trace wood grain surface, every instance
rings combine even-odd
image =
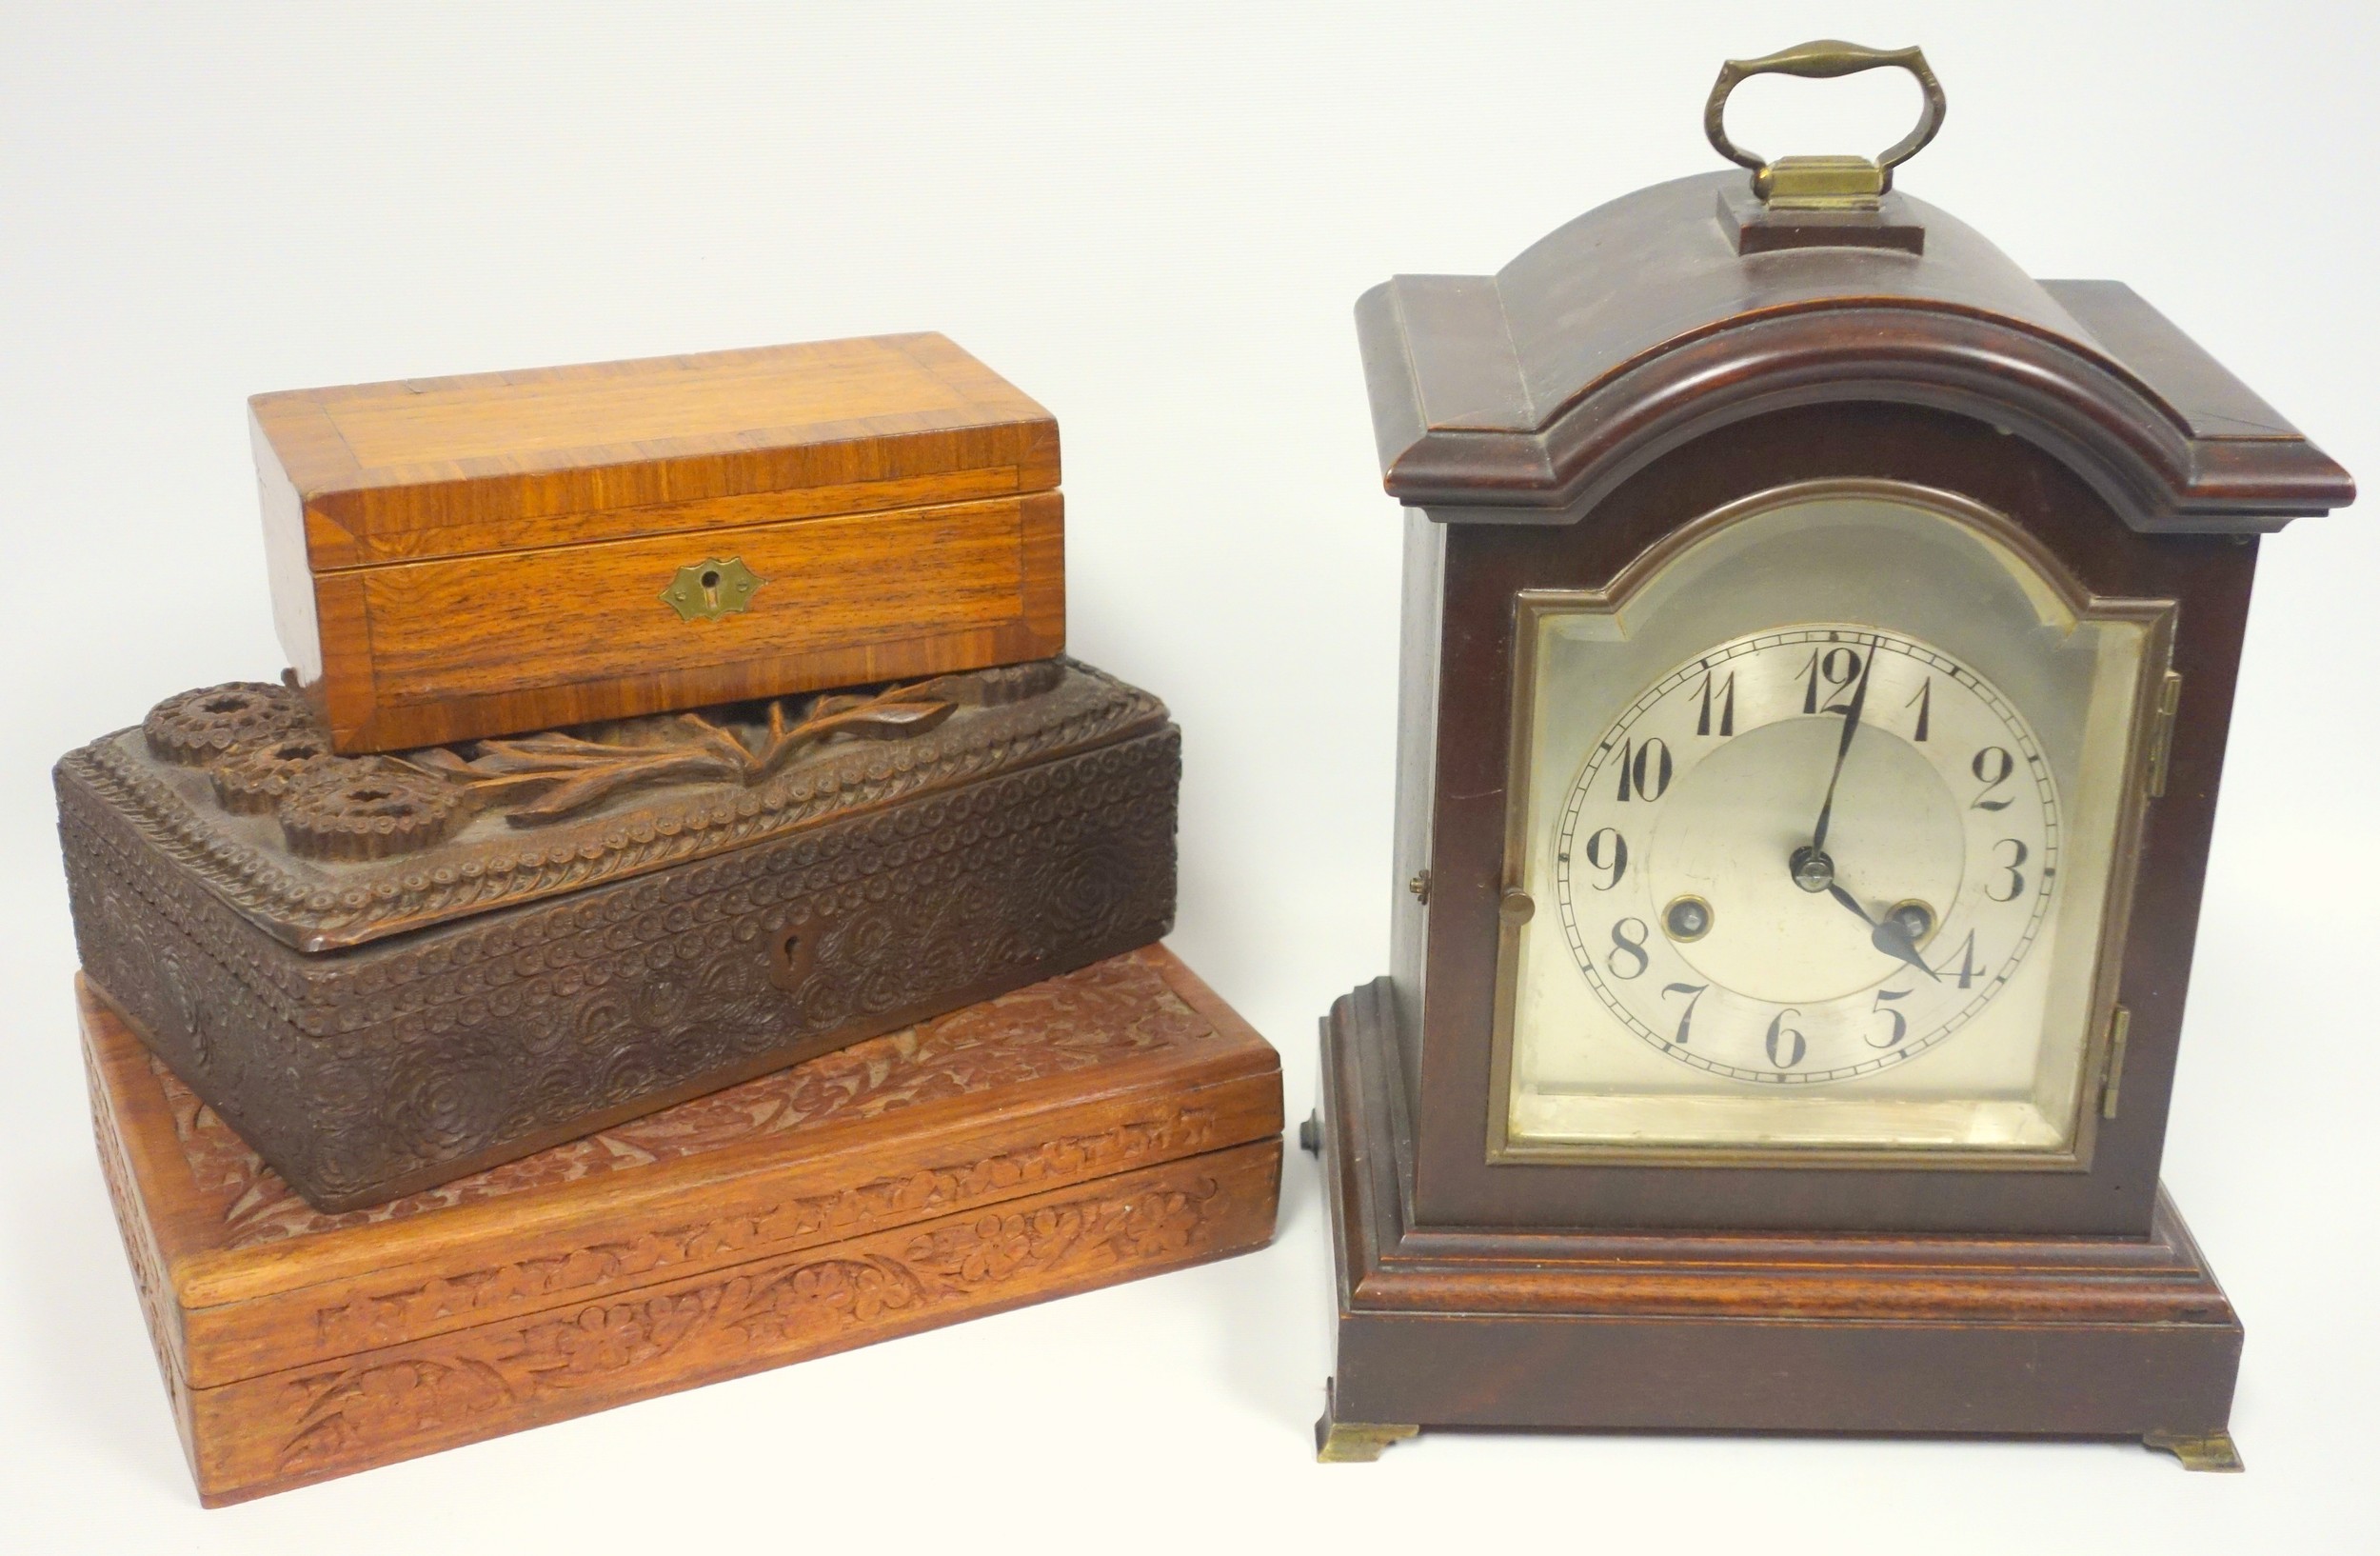
[[[1060,481],[1056,424],[1046,410],[944,337],[934,333],[861,338],[652,359],[278,392],[250,400],[261,469],[284,490],[268,492],[268,525],[295,521],[313,569],[695,529],[786,516],[871,510],[1050,489]]]
[[[384,719],[420,705],[584,682],[629,681],[659,662],[689,672],[736,666],[759,654],[831,653],[957,631],[987,635],[1023,613],[1022,503],[1006,500],[760,525],[723,535],[664,536],[410,563],[337,574],[324,588],[352,587],[361,592],[361,613],[371,623],[370,662]],[[681,569],[731,553],[765,581],[744,611],[687,623],[659,599]]]
[[[372,751],[1047,656],[1063,648],[1063,551],[1057,425],[1043,409],[941,335],[909,335],[258,396],[250,405],[277,628],[298,681],[323,710],[338,750]],[[687,622],[661,598],[682,569],[732,556],[766,580],[743,612]]]
[[[1271,1234],[1278,1186],[1281,1093],[1272,1049],[1162,947],[1155,947],[373,1210],[330,1216],[304,1206],[86,992],[81,1015],[100,1153],[202,1501],[234,1501],[597,1408],[1260,1246]]]
[[[2242,1342],[2241,1325],[2169,1200],[2160,1196],[2154,1227],[2145,1238],[1725,1232],[1427,1226],[1411,1219],[1414,1143],[1402,1101],[1392,990],[1384,978],[1339,1001],[1324,1027],[1322,1144],[1337,1277],[1336,1421],[1378,1426],[2018,1434],[2125,1437],[2221,1433],[2227,1423]]]
[[[2157,532],[2260,533],[2352,500],[2349,474],[2180,330],[2118,282],[2036,282],[1974,229],[1922,201],[1896,195],[1897,209],[1926,230],[1923,255],[1845,246],[1741,257],[1713,212],[1737,173],[1689,176],[1636,191],[1565,223],[1491,276],[1398,276],[1368,291],[1357,306],[1378,446],[1388,490],[1443,521],[1510,525],[1576,523],[1645,462],[1730,422],[1814,399],[1925,406],[1967,416],[2052,450],[2129,526]]]

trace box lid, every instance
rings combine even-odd
[[[1267,1043],[1162,946],[1153,946],[395,1202],[340,1215],[315,1211],[296,1196],[85,987],[79,1002],[104,1163],[141,1224],[126,1229],[155,1262],[145,1277],[174,1315],[190,1385],[203,1387],[631,1291],[1278,1136],[1282,1124],[1279,1059]]]
[[[795,696],[377,756],[335,756],[316,713],[294,690],[261,683],[238,683],[186,692],[158,705],[141,727],[109,734],[61,758],[54,774],[63,806],[70,799],[129,829],[159,867],[188,873],[267,935],[304,951],[322,953],[704,858],[881,805],[972,782],[1165,728],[1169,714],[1158,698],[1071,659],[1052,659],[840,693]]]
[[[566,367],[275,392],[250,399],[251,428],[268,512],[290,498],[302,512],[307,564],[317,570],[1019,494],[1056,488],[1060,478],[1057,424],[1046,410],[940,333],[914,333]]]

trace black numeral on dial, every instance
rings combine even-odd
[[[1606,827],[1590,835],[1582,850],[1586,862],[1595,868],[1606,872],[1606,879],[1593,886],[1595,890],[1608,890],[1617,886],[1626,873],[1629,853],[1625,838],[1615,828]]]
[[[1971,988],[1975,978],[1988,969],[1977,965],[1975,957],[1975,932],[1971,929],[1964,939],[1958,952],[1957,986],[1961,990]],[[1946,968],[1936,968],[1937,972],[1949,970]]]
[[[1768,1027],[1765,1039],[1766,1051],[1770,1062],[1779,1069],[1790,1069],[1800,1064],[1806,1053],[1807,1045],[1803,1034],[1796,1028],[1784,1026],[1785,1018],[1800,1016],[1798,1008],[1787,1007],[1779,1011]]]
[[[1803,672],[1807,684],[1802,713],[1848,712],[1850,688],[1858,681],[1863,665],[1862,655],[1849,647],[1837,647],[1819,652],[1815,650]],[[1821,706],[1821,682],[1831,694]]]
[[[1662,990],[1664,995],[1683,994],[1689,997],[1680,1015],[1674,1039],[1675,1043],[1681,1046],[1689,1044],[1692,1020],[1696,1007],[1708,986],[1700,984],[1679,983],[1667,984]]]
[[[2009,854],[1997,867],[2007,879],[1985,888],[1985,895],[1993,901],[2004,903],[2013,901],[2024,891],[2027,878],[2020,867],[2029,859],[2029,850],[2023,842],[2014,838],[2003,838],[1995,846],[1995,850],[2005,850]],[[2007,889],[2003,892],[1993,888],[2004,883]]]
[[[1718,711],[1716,732],[1719,737],[1732,737],[1735,732],[1735,673],[1731,672],[1715,688],[1713,675],[1706,672],[1699,688],[1699,705],[1696,731],[1699,737],[1714,734],[1714,703],[1716,694]]]
[[[2004,748],[1993,746],[1978,749],[1971,764],[1971,771],[1984,786],[1972,804],[1972,808],[1994,812],[2005,809],[2013,802],[2011,796],[1992,798],[1993,792],[2008,782],[2015,770],[2015,757]]]
[[[1624,742],[1618,763],[1617,800],[1624,803],[1634,796],[1648,802],[1658,801],[1669,786],[1674,772],[1673,757],[1665,742],[1656,736],[1638,745],[1632,741]]]
[[[1642,975],[1649,966],[1649,957],[1645,948],[1649,934],[1649,926],[1642,919],[1628,917],[1616,922],[1611,932],[1613,948],[1607,955],[1606,966],[1614,977],[1627,981]],[[1623,971],[1620,967],[1624,957],[1633,963],[1633,967]]]
[[[1896,1046],[1906,1037],[1908,1027],[1906,1018],[1899,1010],[1887,1008],[1884,1002],[1906,999],[1914,990],[1884,990],[1878,989],[1872,1004],[1872,1013],[1881,1013],[1891,1022],[1890,1033],[1880,1042],[1873,1038],[1865,1039],[1871,1047],[1889,1048]]]

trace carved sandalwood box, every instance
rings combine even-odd
[[[235,683],[168,699],[144,723],[68,754],[54,773],[73,922],[92,987],[301,1196],[330,1211],[382,1201],[1157,940],[1172,924],[1180,738],[1161,703],[1094,669],[1063,659],[386,755],[340,757],[304,699],[285,688]]]
[[[83,998],[84,1037],[100,1152],[176,1419],[204,1501],[218,1506],[703,1383],[1261,1247],[1275,1226],[1282,1107],[1278,1060],[1271,1048],[1163,948],[1150,947],[369,1211],[329,1216],[308,1207],[95,998]]]
[[[340,752],[371,751],[1051,656],[1063,648],[1062,535],[1057,425],[1041,407],[940,334],[908,334],[576,367],[263,394],[250,403],[277,626],[291,665]]]

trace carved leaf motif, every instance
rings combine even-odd
[[[1211,1109],[1185,1108],[1086,1136],[1067,1137],[963,1165],[921,1169],[902,1179],[881,1180],[825,1195],[798,1199],[576,1250],[567,1255],[466,1273],[350,1301],[314,1314],[317,1334],[324,1343],[359,1350],[412,1337],[424,1324],[675,1267],[706,1263],[743,1250],[817,1235],[830,1228],[843,1236],[862,1234],[919,1214],[1088,1172],[1111,1172],[1213,1145],[1216,1119]],[[1157,1214],[1160,1243],[1177,1248],[1189,1233],[1163,1219],[1163,1211],[1181,1207],[1154,1199],[1142,1201],[1142,1215]],[[976,1280],[1015,1264],[1015,1256],[995,1251],[975,1258],[965,1278]],[[997,1240],[1007,1225],[995,1216],[977,1224]],[[1021,1222],[1003,1234],[1014,1239],[1024,1230]]]
[[[479,1359],[462,1358],[450,1363],[413,1359],[334,1375],[308,1405],[281,1457],[285,1472],[337,1459],[354,1446],[434,1427],[491,1409],[512,1398],[513,1390],[500,1370]],[[323,1379],[294,1381],[289,1386],[303,1391],[321,1386]]]
[[[789,719],[785,698],[767,705],[766,728],[756,747],[701,715],[689,712],[662,725],[659,745],[596,741],[558,731],[480,743],[469,757],[446,747],[412,752],[412,764],[463,787],[478,802],[506,790],[535,791],[535,798],[506,810],[507,824],[521,828],[545,825],[575,815],[629,788],[670,782],[727,781],[749,787],[769,778],[798,752],[837,736],[892,740],[926,732],[947,719],[959,707],[935,681],[893,688],[872,696],[833,695],[815,698],[798,718]]]
[[[742,1347],[808,1343],[893,1316],[1001,1297],[1018,1278],[1060,1275],[1189,1251],[1230,1201],[1219,1181],[1203,1177],[1181,1188],[1097,1193],[1021,1212],[991,1213],[912,1239],[899,1256],[858,1251],[829,1253],[663,1294],[600,1303],[536,1319],[494,1343],[466,1334],[443,1353],[362,1362],[293,1379],[298,1417],[280,1453],[282,1472],[298,1471],[409,1438],[441,1432],[515,1401],[570,1391],[645,1366],[724,1331]]]

